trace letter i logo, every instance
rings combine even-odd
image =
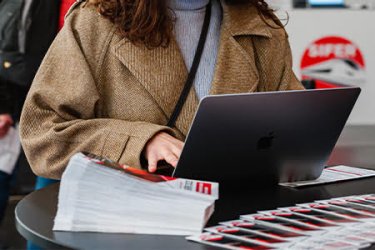
[[[209,183],[204,183],[198,182],[196,185],[196,192],[197,192],[210,195],[212,194],[212,185]]]

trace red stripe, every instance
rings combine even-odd
[[[335,169],[328,168],[327,170],[338,172],[350,174],[359,176],[363,176],[364,175],[349,172]]]

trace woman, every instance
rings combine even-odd
[[[35,79],[23,110],[21,125],[21,139],[29,160],[36,174],[59,179],[69,159],[75,152],[86,151],[135,167],[148,167],[149,172],[155,172],[158,161],[164,160],[175,167],[182,149],[184,140],[200,99],[207,94],[216,94],[297,89],[303,88],[292,72],[291,54],[286,33],[263,0],[224,1],[212,0],[211,20],[201,62],[192,88],[173,128],[166,126],[178,100],[192,62],[209,0],[96,0],[78,4],[67,17],[65,26],[52,45]]]

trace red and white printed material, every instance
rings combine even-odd
[[[283,220],[290,221],[294,221],[299,223],[299,224],[322,230],[325,230],[325,233],[320,237],[329,239],[332,238],[339,239],[340,241],[361,246],[367,246],[372,243],[367,236],[363,238],[363,234],[357,230],[342,226],[332,221],[321,219],[315,216],[307,216],[302,213],[292,212],[298,210],[298,208],[292,208],[281,208],[277,210],[266,211],[262,211],[261,213],[270,214]]]
[[[341,198],[343,200],[348,202],[349,203],[357,205],[361,207],[372,209],[375,209],[375,195],[366,195],[364,196],[353,196]],[[334,200],[336,200],[335,198]]]
[[[280,240],[289,241],[300,240],[307,237],[307,236],[300,234],[288,231],[268,227],[261,225],[256,224],[255,222],[251,222],[244,220],[234,220],[232,221],[222,222],[219,224],[234,228],[240,229],[241,231],[254,233],[260,235],[271,238]]]
[[[324,223],[338,225],[348,224],[350,226],[353,224],[357,223],[357,222],[353,220],[348,218],[344,218],[335,214],[328,214],[323,212],[323,211],[312,209],[308,207],[290,207],[286,208],[281,208],[281,210],[291,212],[294,214],[307,218],[311,219],[318,220]]]
[[[324,200],[322,201],[317,201],[317,203],[330,206],[333,210],[345,212],[352,214],[353,214],[353,216],[357,218],[359,217],[366,220],[366,222],[374,222],[375,224],[375,207],[373,208],[359,207],[350,203],[345,201],[336,200],[332,200],[328,201]]]
[[[366,63],[364,57],[360,48],[351,41],[343,37],[335,36],[328,36],[317,40],[310,44],[305,52],[301,61],[302,79],[313,79],[318,82],[319,85],[336,83],[337,84],[352,85],[356,84],[361,85],[365,84],[367,79],[366,74]]]
[[[343,250],[368,248],[375,243],[375,224],[371,221],[374,217],[375,201],[375,195],[369,195],[351,196],[318,201],[311,203],[302,204],[291,207],[285,207],[267,211],[260,211],[256,214],[242,215],[241,219],[223,222],[218,226],[210,227],[204,230],[210,233],[205,233],[200,236],[194,236],[186,238],[200,243],[228,249],[278,249],[305,250],[338,249]],[[243,244],[252,244],[257,247],[249,247]]]
[[[353,243],[343,241],[340,239],[331,238],[325,237],[312,237],[302,242],[298,243],[287,249],[296,250],[311,250],[309,249],[316,250],[351,250],[364,248],[369,246],[369,244],[360,246]]]
[[[330,238],[325,237],[328,232],[319,227],[300,222],[300,221],[292,219],[287,219],[269,214],[265,213],[261,213],[257,214],[253,214],[240,216],[243,220],[253,221],[257,224],[276,229],[289,231],[295,233],[301,234],[306,236],[307,238],[294,239],[290,240],[289,245],[286,249],[351,249],[355,249],[363,245],[367,246],[370,245],[366,241],[362,243],[350,242],[345,241],[341,239],[333,240]],[[285,247],[275,247],[276,248],[282,249]]]
[[[278,229],[308,236],[309,235],[320,235],[324,234],[324,231],[323,231],[318,228],[302,224],[297,221],[289,220],[282,219],[278,217],[272,215],[259,213],[260,214],[241,215],[241,219],[249,221],[253,221],[257,224]]]
[[[263,246],[271,248],[285,248],[291,246],[291,242],[281,239],[276,239],[272,237],[268,237],[263,235],[257,234],[256,232],[252,232],[246,231],[240,229],[227,226],[217,226],[215,227],[210,227],[205,229],[205,231],[216,234],[229,238],[233,240],[238,240],[244,242]]]
[[[332,200],[318,201],[319,203],[328,204],[335,207],[339,207],[343,209],[348,209],[352,210],[352,209],[358,212],[363,213],[367,215],[370,215],[375,216],[375,206],[373,207],[363,206],[359,204],[353,203],[350,202],[343,199],[334,199]]]
[[[153,234],[172,235],[187,235],[200,233],[214,210],[214,204],[219,195],[218,184],[211,182],[172,178],[164,176],[151,174],[142,170],[130,168],[119,169],[120,165],[105,159],[80,153],[72,157],[62,177],[59,194],[58,209],[53,230],[62,231],[99,232]]]
[[[363,195],[361,198],[371,202],[373,203],[373,206],[375,206],[375,195],[373,194],[369,194],[367,195]]]
[[[330,215],[332,215],[346,219],[356,222],[360,222],[363,221],[367,223],[375,223],[374,216],[370,214],[366,214],[352,209],[345,209],[341,207],[328,204],[321,202],[316,202],[314,203],[301,204],[297,205],[299,206],[311,209],[311,210],[321,212]]]
[[[272,248],[245,242],[231,239],[220,235],[208,233],[203,233],[203,234],[196,236],[190,236],[186,238],[187,240],[192,241],[206,245],[212,246],[224,249],[228,249],[241,250],[245,249],[258,250],[263,250],[272,249]]]
[[[334,250],[340,249],[341,250],[349,250],[358,249],[359,247],[353,244],[336,240],[331,239],[317,238],[304,238],[297,241],[293,241],[286,243],[282,245],[272,244],[268,244],[263,242],[260,244],[249,242],[248,240],[244,240],[240,238],[236,239],[227,235],[223,234],[217,234],[208,232],[200,235],[186,237],[187,240],[224,249],[233,249],[237,250],[250,249],[254,250],[269,249],[277,249],[300,250],[319,250],[323,249]],[[262,242],[260,241],[253,241],[256,242]]]
[[[298,77],[304,78],[310,72],[306,72],[309,68],[322,66],[322,63],[326,63],[326,68],[320,72],[329,76],[335,82],[346,83],[351,77],[350,85],[361,87],[362,91],[358,100],[348,121],[348,125],[375,125],[375,119],[374,113],[375,105],[375,62],[375,36],[373,32],[369,34],[368,30],[357,28],[369,23],[375,23],[375,18],[374,11],[354,11],[350,9],[341,9],[343,10],[332,9],[313,11],[307,11],[304,9],[296,9],[288,11],[289,22],[286,26],[290,39],[294,62],[294,71]],[[309,77],[323,81],[317,81],[317,85],[323,87],[324,80],[331,82],[331,80],[321,76],[313,75]],[[353,2],[362,3],[362,0],[350,0]],[[340,64],[345,60],[349,63],[346,65]],[[347,70],[350,64],[354,66],[352,69]],[[308,59],[304,56],[308,53]],[[362,56],[363,62],[360,61]],[[371,140],[369,136],[368,141]]]
[[[307,181],[303,181],[284,183],[280,183],[280,185],[289,187],[293,187],[295,188],[322,184],[333,183],[341,181],[360,179],[360,178],[375,177],[375,171],[367,169],[345,166],[336,166],[334,167],[329,167],[324,169],[321,175],[318,179],[314,180]]]
[[[355,240],[362,243],[369,242],[371,243],[375,241],[375,228],[373,224],[365,223],[357,223],[359,222],[342,216],[342,215],[334,213],[329,213],[308,207],[289,207],[285,208],[280,208],[281,211],[289,212],[304,218],[308,219],[308,222],[315,221],[319,221],[330,224],[335,224],[337,227],[322,227],[323,230],[329,231],[329,234],[325,234],[325,236],[338,236],[341,238],[345,238]]]
[[[296,213],[291,212],[293,211],[281,210],[282,209],[278,210],[262,211],[260,213],[274,216],[280,219],[281,220],[288,222],[293,222],[303,226],[310,227],[316,229],[323,229],[328,228],[337,227],[337,224],[327,221],[318,220],[317,218],[313,217],[309,218]]]

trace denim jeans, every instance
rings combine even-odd
[[[11,183],[13,176],[1,171],[0,172],[0,224],[4,218],[5,213],[8,203],[10,193]]]
[[[57,180],[48,179],[41,177],[37,177],[37,181],[36,183],[35,190],[37,190],[46,187],[51,184],[58,182]],[[36,245],[30,241],[28,241],[27,244],[27,250],[42,250],[42,248]]]

